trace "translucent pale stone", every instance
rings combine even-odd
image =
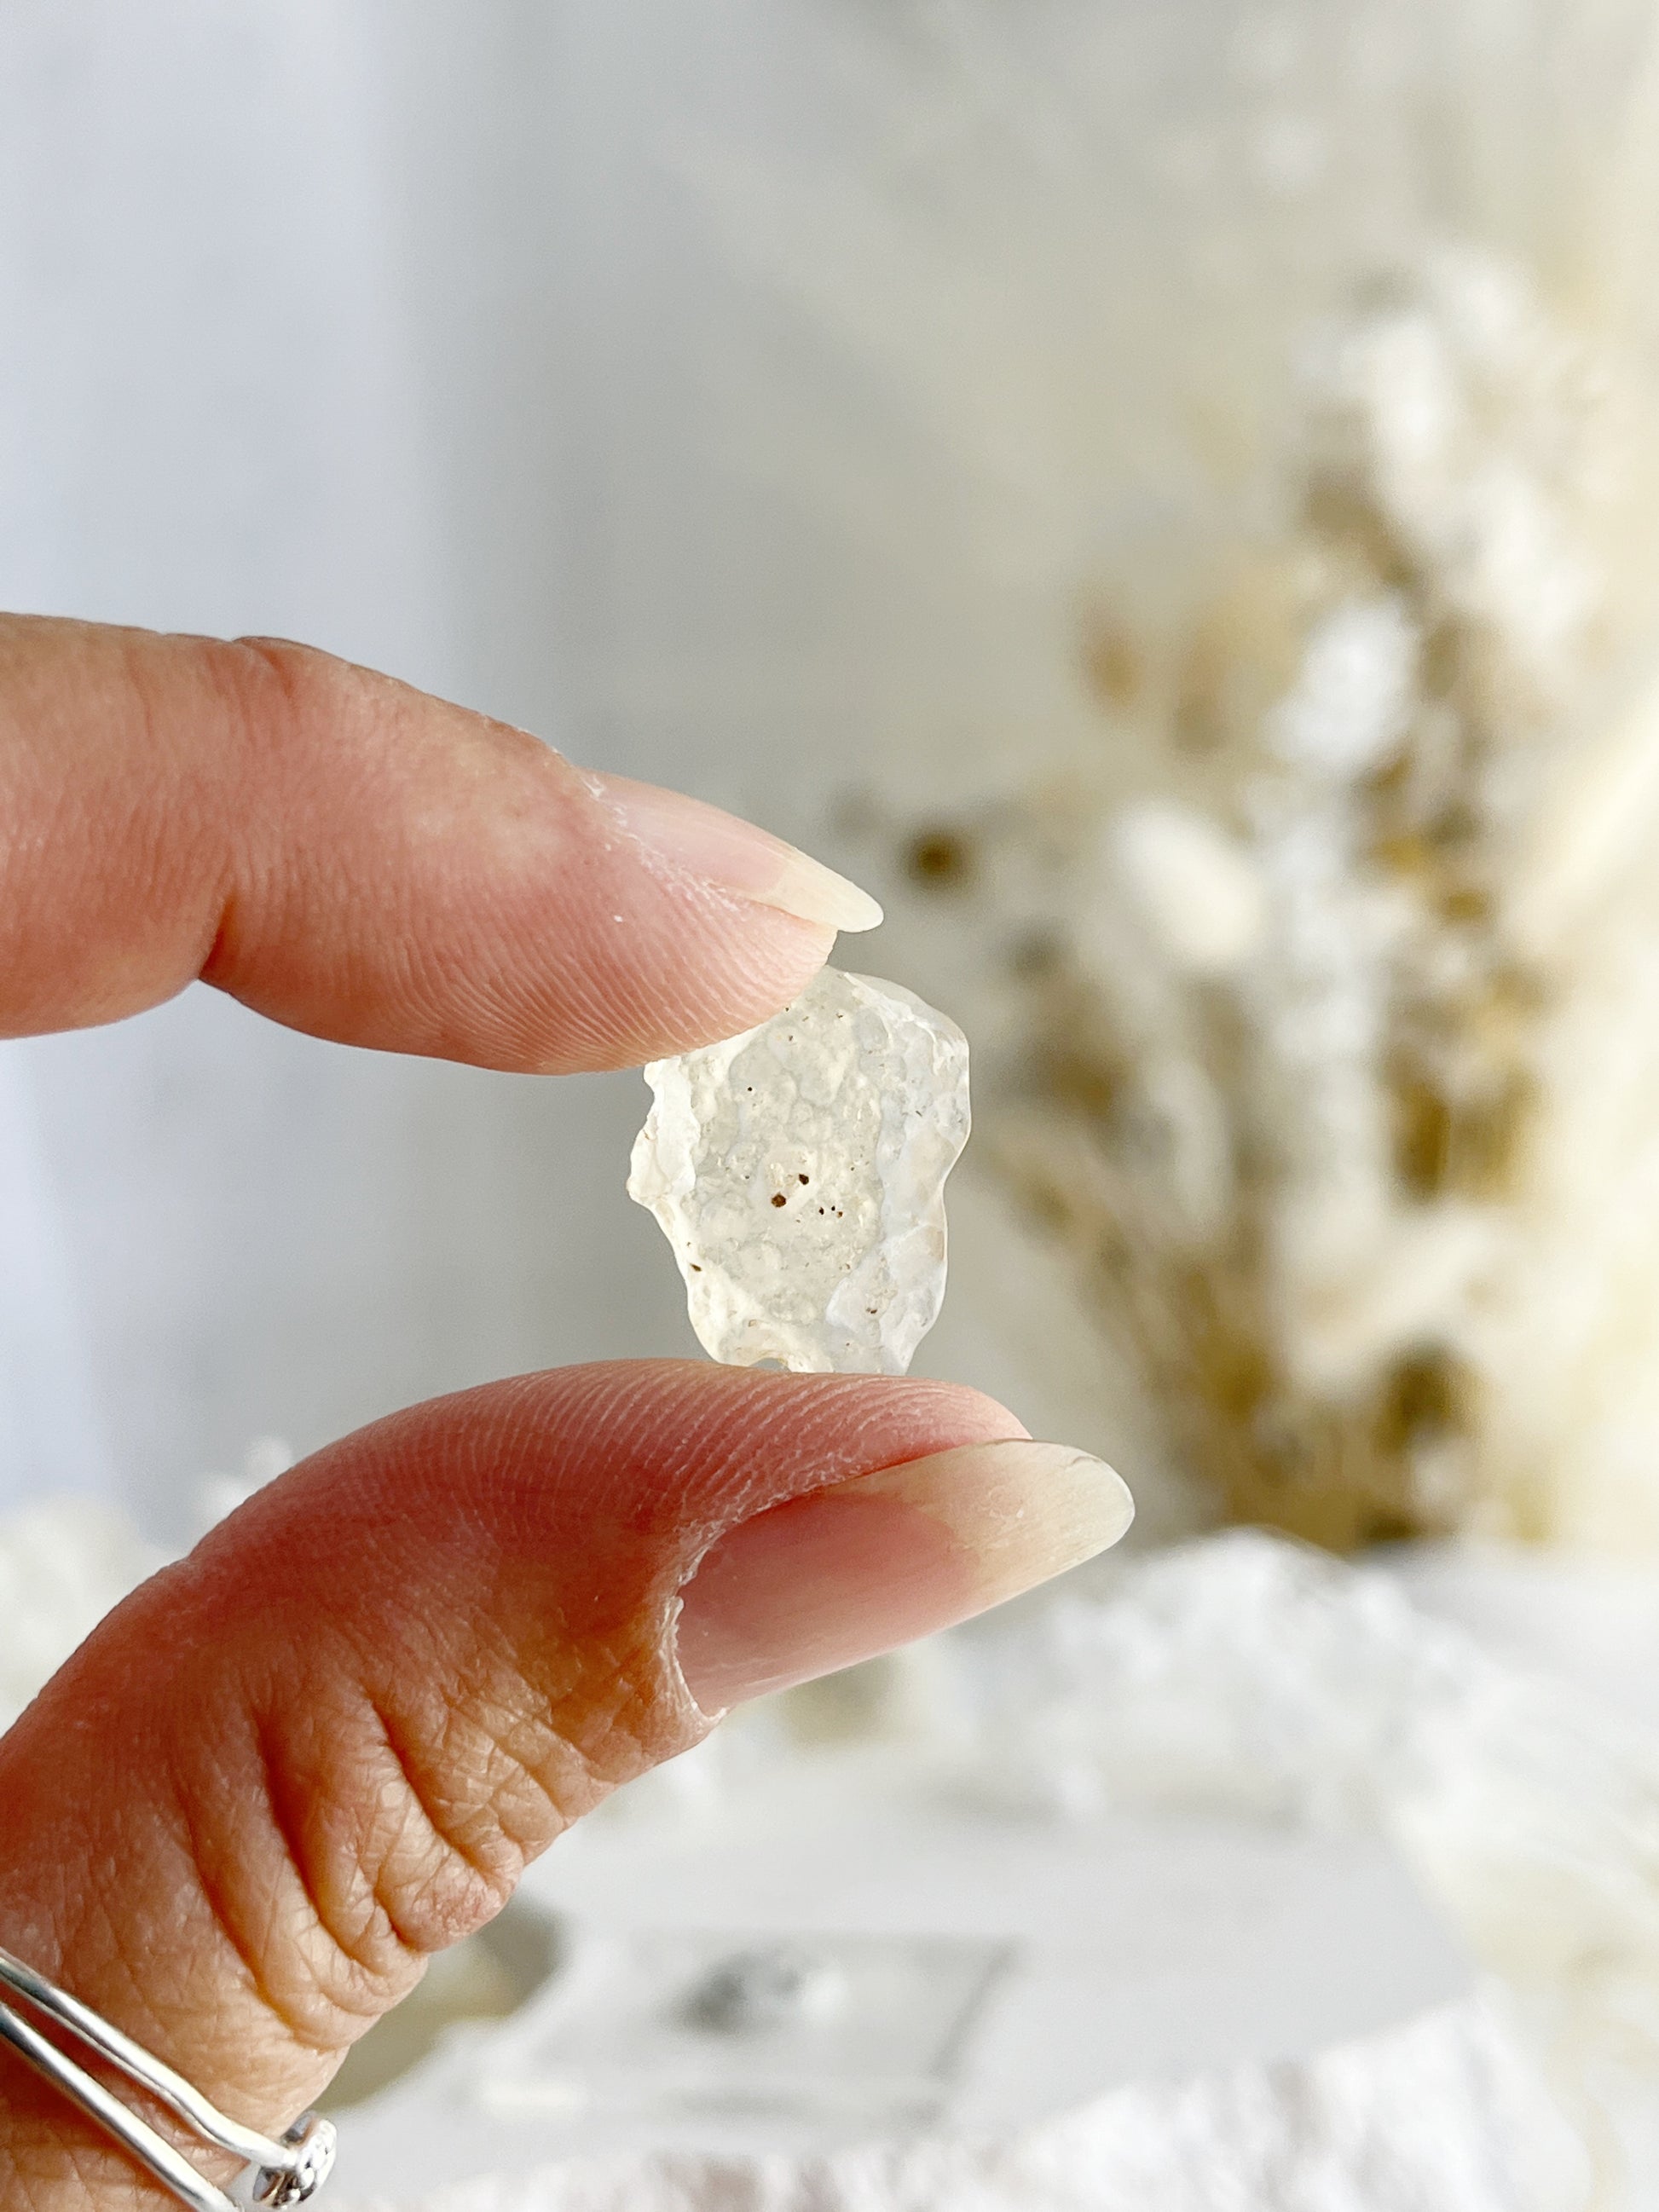
[[[795,1370],[902,1374],[942,1304],[947,1266],[944,1184],[969,1133],[968,1046],[957,1026],[901,987],[827,968],[786,1012],[738,1037],[646,1068],[655,1100],[634,1149],[629,1194],[653,1213],[671,1242],[687,1287],[690,1316],[699,1340],[714,1359],[744,1366],[771,1359]]]

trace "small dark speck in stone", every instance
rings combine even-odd
[[[798,1180],[800,1185],[804,1187],[809,1185],[810,1178],[806,1173],[798,1173]]]
[[[787,1199],[785,1194],[778,1193],[772,1197],[771,1203],[775,1207],[783,1207],[787,1203]]]

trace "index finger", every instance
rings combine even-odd
[[[227,642],[31,617],[0,617],[0,1036],[106,1022],[162,1001],[199,976],[274,1018],[325,1039],[526,1073],[621,1066],[743,1030],[790,1001],[823,963],[837,929],[874,927],[881,910],[844,878],[751,826],[679,794],[580,769],[531,736],[309,648],[270,640]]]

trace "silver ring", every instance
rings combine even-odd
[[[228,2118],[181,2076],[42,1975],[0,1948],[0,1984],[96,2053],[127,2080],[167,2109],[199,2142],[241,2160],[241,2170],[225,2189],[209,2180],[166,2138],[9,2005],[0,2002],[0,2041],[3,2041],[121,2144],[133,2159],[194,2212],[248,2212],[248,2208],[288,2208],[306,2203],[319,2191],[334,2164],[337,2134],[331,2121],[308,2112],[276,2141]]]

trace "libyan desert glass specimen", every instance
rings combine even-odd
[[[773,1360],[793,1370],[903,1374],[942,1304],[947,1266],[944,1184],[969,1133],[968,1043],[955,1024],[901,987],[827,968],[786,1012],[735,1039],[646,1067],[655,1100],[633,1152],[629,1194],[653,1213],[672,1244],[687,1287],[690,1317],[700,1341],[715,1360],[742,1366]]]

